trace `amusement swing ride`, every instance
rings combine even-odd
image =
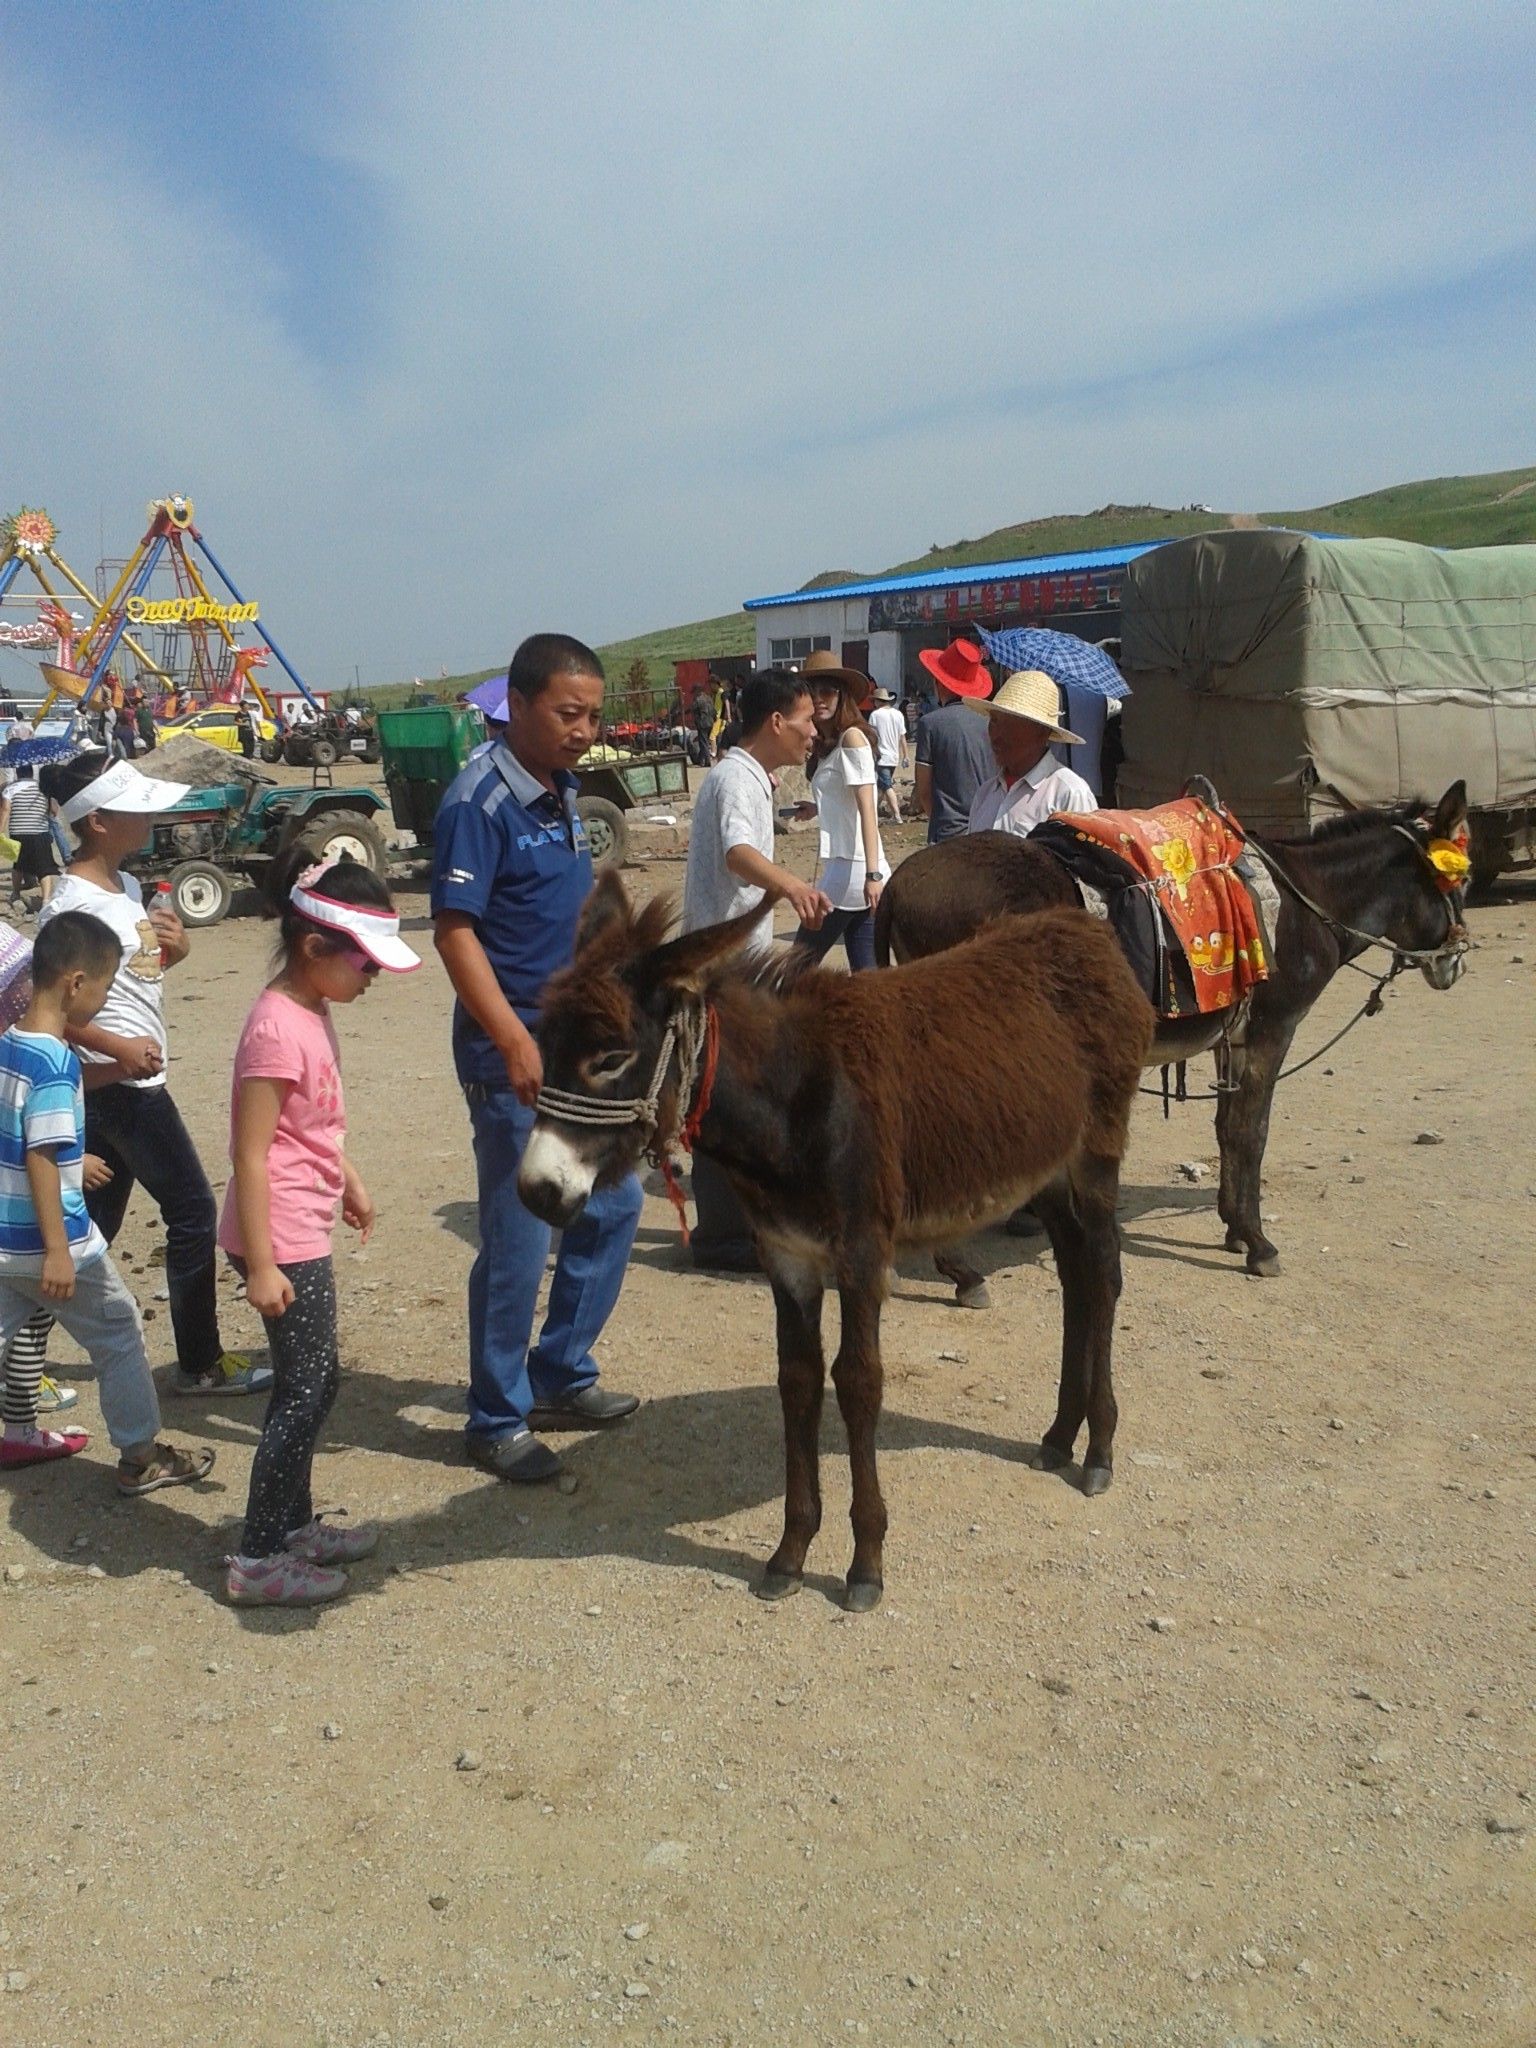
[[[76,646],[73,669],[44,668],[52,689],[87,704],[109,675],[119,645],[126,644],[139,663],[191,704],[236,701],[249,689],[267,718],[281,729],[284,722],[254,672],[273,656],[304,700],[319,711],[314,696],[270,633],[257,645],[242,647],[233,628],[256,622],[260,607],[238,589],[194,522],[194,503],[184,495],[174,494],[149,504],[149,525],[109,589],[100,598]],[[150,660],[128,628],[159,628],[161,661]],[[162,567],[170,569],[175,595],[163,598],[151,594],[153,578]],[[204,563],[227,594],[227,600],[215,597],[204,574]]]
[[[96,699],[123,702],[124,692],[115,667],[124,649],[135,665],[134,683],[155,692],[162,716],[211,703],[238,704],[247,692],[280,732],[286,724],[255,673],[274,657],[300,697],[318,712],[321,706],[272,636],[243,645],[236,629],[255,624],[260,607],[237,588],[194,521],[194,504],[180,493],[150,502],[148,527],[107,588],[98,595],[64,560],[57,546],[58,528],[44,509],[24,506],[0,522],[0,605],[26,570],[38,588],[34,618],[14,624],[0,619],[0,646],[51,655],[40,664],[47,689],[43,716],[63,697],[87,709]],[[84,623],[64,603],[70,592],[86,600],[91,609]],[[209,571],[225,595],[217,597],[210,586]]]

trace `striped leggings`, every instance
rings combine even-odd
[[[48,1339],[54,1324],[54,1317],[46,1309],[39,1309],[16,1335],[6,1353],[4,1361],[3,1423],[15,1431],[33,1431],[37,1425],[40,1382],[45,1370]]]

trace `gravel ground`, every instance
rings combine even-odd
[[[849,1548],[841,1425],[827,1408],[827,1518],[801,1598],[766,1608],[747,1589],[779,1533],[781,1450],[766,1286],[689,1272],[657,1188],[603,1355],[607,1380],[646,1397],[632,1426],[570,1441],[571,1492],[498,1488],[459,1456],[464,1288],[474,1216],[467,1126],[447,1061],[447,999],[418,891],[401,901],[428,968],[340,1015],[355,1151],[382,1211],[374,1245],[339,1256],[346,1380],[316,1465],[318,1495],[386,1525],[349,1601],[323,1613],[249,1616],[219,1604],[219,1560],[235,1539],[258,1415],[254,1403],[166,1404],[168,1426],[220,1448],[208,1486],[118,1503],[104,1436],[75,1462],[8,1480],[0,1548],[0,1683],[7,1824],[0,1850],[0,2041],[54,2048],[137,2041],[310,2048],[670,2038],[709,2043],[896,2041],[1212,2048],[1527,2048],[1536,2039],[1530,1340],[1536,1129],[1531,1088],[1532,887],[1474,914],[1474,971],[1446,997],[1415,981],[1278,1099],[1266,1187],[1285,1272],[1259,1283],[1219,1250],[1207,1112],[1142,1105],[1126,1175],[1118,1481],[1096,1502],[1025,1461],[1052,1408],[1059,1297],[1040,1249],[994,1233],[977,1242],[996,1306],[968,1314],[914,1261],[887,1310],[883,1475],[891,1511],[886,1604],[849,1618],[835,1600]],[[267,933],[242,919],[200,936],[169,997],[176,1092],[210,1163],[221,1160],[232,1042],[262,975]],[[163,1285],[141,1199],[121,1241],[160,1366],[168,1363]],[[1298,1049],[1321,1042],[1360,999],[1352,977],[1320,1006]],[[259,1347],[260,1325],[225,1281],[228,1336]],[[99,1429],[93,1384],[83,1377],[79,1420]],[[639,885],[677,887],[676,862]]]

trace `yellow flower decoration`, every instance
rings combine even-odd
[[[1187,840],[1176,838],[1164,842],[1153,849],[1156,858],[1174,883],[1181,901],[1187,896],[1187,884],[1196,872],[1195,856]]]
[[[1430,839],[1427,850],[1427,857],[1438,872],[1453,884],[1459,883],[1470,873],[1471,863],[1465,851],[1453,841],[1441,838]]]

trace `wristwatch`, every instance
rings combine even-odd
[[[866,880],[883,882],[886,878],[883,870],[867,870],[866,876]]]

